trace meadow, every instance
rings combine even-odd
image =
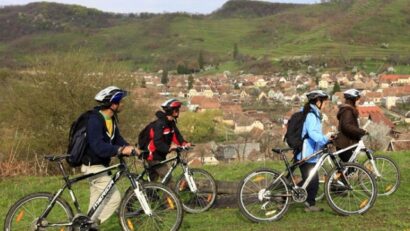
[[[401,184],[399,190],[392,195],[378,198],[373,208],[364,215],[345,217],[337,215],[331,210],[326,201],[321,201],[318,205],[324,208],[325,212],[317,213],[305,213],[302,204],[292,204],[284,218],[276,222],[258,224],[250,222],[241,215],[235,204],[226,208],[214,208],[202,214],[185,214],[181,230],[300,230],[372,230],[410,230],[410,196],[410,152],[406,152],[383,153],[392,157],[399,165],[401,172]],[[54,192],[61,184],[61,177],[57,176],[43,177],[27,177],[0,178],[1,195],[0,200],[0,229],[2,229],[5,216],[9,207],[22,196],[32,192],[43,191]],[[282,162],[276,161],[254,162],[224,164],[217,166],[205,166],[204,168],[213,174],[216,180],[229,181],[238,181],[246,174],[252,170],[261,167],[272,167],[279,170],[283,169]],[[88,184],[85,180],[74,187],[76,194],[79,198],[82,210],[86,210],[88,205]],[[114,216],[101,226],[101,230],[119,230],[118,218]],[[128,184],[123,178],[119,190],[124,191]],[[65,193],[64,198],[69,202],[69,197]]]

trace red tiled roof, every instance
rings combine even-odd
[[[202,109],[218,109],[220,108],[220,104],[218,100],[213,98],[208,98],[204,96],[193,96],[191,99],[191,104],[197,104]]]
[[[396,80],[401,79],[410,78],[410,75],[400,75],[389,74],[385,75],[382,75],[379,77],[379,81],[382,82],[389,82],[398,81]]]
[[[391,87],[383,89],[383,96],[399,96],[410,95],[410,85],[404,85],[406,86],[396,87]]]
[[[370,118],[373,122],[378,123],[383,123],[393,129],[394,125],[383,113],[381,109],[377,106],[358,106],[357,108],[359,112],[359,116],[361,117],[365,117]]]

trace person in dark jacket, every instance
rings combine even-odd
[[[121,100],[126,96],[127,92],[115,86],[110,86],[100,91],[94,98],[100,105],[94,108],[93,113],[89,116],[87,124],[87,141],[88,145],[82,161],[81,171],[86,174],[99,172],[109,166],[112,157],[119,154],[130,155],[135,148],[127,143],[120,133],[116,117],[121,110],[122,106]],[[109,193],[101,206],[97,209],[96,216],[91,218],[95,223],[92,230],[96,230],[95,226],[107,220],[115,211],[119,205],[121,200],[120,191],[114,186]],[[112,179],[107,173],[99,174],[93,177],[89,178],[90,184],[90,197],[89,210]]]
[[[167,154],[174,150],[179,146],[192,146],[189,142],[185,141],[179,130],[176,125],[176,122],[179,115],[179,111],[181,106],[181,102],[175,99],[171,99],[164,102],[161,106],[164,111],[157,111],[155,115],[156,115],[157,119],[150,130],[148,149],[149,153],[147,159],[149,166],[154,165],[166,159]],[[168,165],[164,164],[157,167],[152,171],[150,173],[150,180],[156,181],[159,177],[163,178],[169,170]]]
[[[366,130],[360,128],[358,121],[359,113],[356,107],[356,103],[360,98],[360,92],[355,89],[351,89],[344,92],[345,104],[340,105],[337,115],[339,122],[338,128],[339,132],[336,142],[336,146],[338,150],[342,149],[357,143],[366,133]],[[342,161],[348,162],[353,153],[354,149],[351,149],[344,152],[339,155]]]

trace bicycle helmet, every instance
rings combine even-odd
[[[356,100],[360,98],[361,96],[360,91],[356,89],[349,89],[350,90],[346,90],[344,93],[344,98],[347,99],[351,99]]]
[[[170,99],[166,101],[162,104],[161,105],[162,109],[168,114],[172,114],[173,110],[178,109],[181,107],[182,103],[176,99]]]
[[[105,105],[112,105],[110,104],[115,103],[118,104],[126,95],[127,97],[127,91],[121,89],[115,86],[110,86],[106,88],[97,93],[95,97],[94,98],[96,101]]]
[[[321,90],[315,90],[313,91],[312,91],[306,94],[306,98],[307,97],[309,102],[314,101],[316,101],[318,99],[324,101],[322,100],[327,100],[329,98],[328,94]]]

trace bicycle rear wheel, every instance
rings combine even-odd
[[[398,188],[400,184],[400,172],[398,167],[394,160],[389,157],[381,155],[374,156],[375,165],[377,169],[381,176],[374,174],[375,170],[370,160],[366,160],[363,164],[364,167],[372,173],[376,180],[378,192],[378,196],[385,196],[393,194]]]
[[[8,231],[37,230],[47,230],[70,231],[74,229],[69,225],[71,222],[73,217],[73,213],[71,208],[65,200],[61,198],[57,198],[55,205],[47,216],[41,220],[41,225],[37,226],[39,217],[43,214],[50,202],[54,196],[50,193],[42,192],[40,193],[36,193],[30,194],[22,198],[13,205],[7,213],[4,225],[4,229]]]
[[[245,217],[254,222],[263,222],[280,220],[288,209],[290,201],[289,192],[285,178],[279,176],[279,174],[269,169],[258,169],[246,175],[239,185],[237,194],[239,210]],[[273,181],[276,184],[272,185]]]
[[[185,211],[192,213],[198,213],[203,212],[211,208],[214,203],[216,199],[217,193],[217,188],[216,183],[213,177],[206,171],[202,169],[190,169],[191,174],[197,188],[197,192],[193,192],[191,191],[184,174],[179,177],[176,183],[175,189],[183,205]]]
[[[182,222],[183,216],[183,208],[181,202],[173,191],[169,188],[160,184],[151,182],[143,185],[143,190],[146,195],[147,201],[151,209],[153,214],[149,216],[150,215],[145,214],[132,188],[128,189],[119,207],[119,218],[122,229],[126,231],[141,230],[178,230]]]
[[[376,183],[371,173],[359,164],[351,163],[343,163],[343,170],[339,170],[335,168],[331,171],[325,185],[325,194],[329,205],[337,214],[345,215],[362,214],[368,211],[374,204],[377,197],[377,188]]]

